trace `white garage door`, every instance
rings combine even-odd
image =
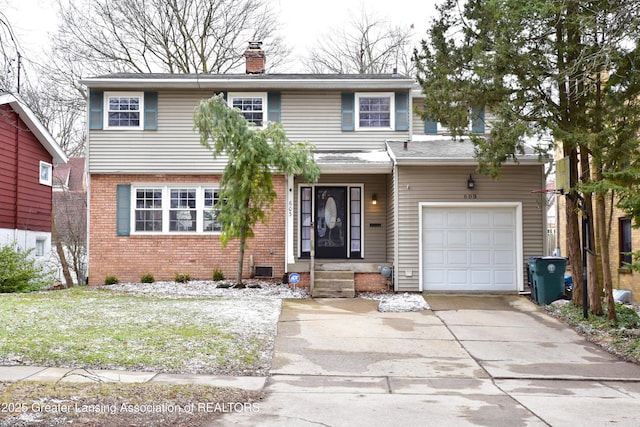
[[[518,265],[516,207],[432,207],[424,206],[422,214],[422,265],[423,291],[516,291],[518,287]]]

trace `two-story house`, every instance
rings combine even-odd
[[[48,261],[51,253],[52,199],[53,171],[54,165],[67,162],[67,158],[58,144],[30,109],[19,96],[0,92],[0,245],[16,244],[21,250],[31,250],[38,264],[43,265]]]
[[[215,159],[199,143],[199,135],[193,129],[193,110],[200,100],[220,93],[251,122],[262,127],[266,121],[281,122],[290,140],[313,143],[321,174],[319,182],[310,185],[293,176],[279,176],[274,180],[279,196],[266,224],[258,226],[246,252],[245,277],[255,273],[279,278],[296,271],[308,285],[313,251],[315,286],[322,280],[315,270],[338,272],[328,282],[354,281],[356,290],[437,291],[522,291],[524,286],[524,259],[543,252],[545,217],[529,190],[544,187],[543,167],[534,155],[523,156],[518,164],[506,165],[500,182],[478,175],[470,143],[454,142],[438,124],[422,122],[412,111],[421,101],[413,79],[396,75],[264,74],[264,63],[255,60],[255,45],[248,50],[247,74],[221,75],[114,74],[84,79],[90,93],[88,158],[89,196],[89,284],[102,284],[106,275],[115,275],[120,281],[136,281],[149,272],[158,279],[172,280],[176,273],[185,273],[194,278],[210,279],[213,269],[221,268],[227,277],[234,274],[238,246],[221,247],[215,209],[218,202],[218,185],[226,158]],[[484,115],[480,113],[471,125],[484,133]]]

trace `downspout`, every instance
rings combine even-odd
[[[398,217],[399,195],[398,191],[399,187],[398,178],[398,164],[397,160],[387,141],[386,146],[387,152],[393,163],[392,170],[393,202],[393,245],[394,249],[391,279],[391,286],[393,287],[393,291],[398,291],[398,275],[395,273],[399,264],[399,241],[398,236],[399,230]],[[404,141],[404,146],[407,147],[408,142]]]
[[[310,245],[310,293],[313,297],[314,282],[315,280],[315,225],[314,221],[311,221]]]

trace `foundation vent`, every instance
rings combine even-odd
[[[256,266],[254,270],[254,277],[267,278],[272,278],[273,276],[273,267],[271,266]]]

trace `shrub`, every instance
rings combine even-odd
[[[213,272],[213,281],[220,281],[225,280],[224,274],[223,274],[222,270],[217,268]]]
[[[176,273],[175,278],[175,282],[180,283],[186,283],[191,280],[190,275],[188,274],[184,274]]]
[[[112,285],[120,283],[116,276],[110,275],[105,277],[105,282],[104,280],[105,285]]]
[[[23,251],[18,248],[16,243],[4,246],[0,246],[0,293],[5,293],[28,292],[39,290],[44,284],[44,275],[41,268],[35,266],[35,260],[29,258],[30,253],[34,250]]]
[[[140,278],[141,283],[154,283],[155,281],[155,279],[153,275],[149,273],[144,275]]]

